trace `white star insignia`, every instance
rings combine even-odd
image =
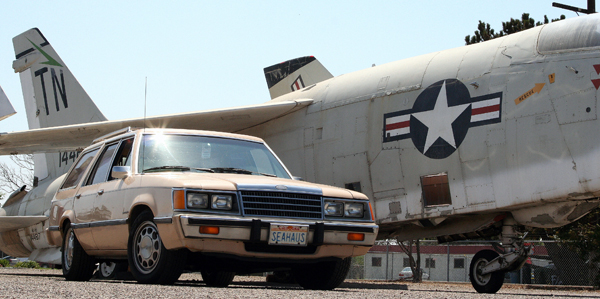
[[[452,124],[460,114],[464,112],[470,104],[466,104],[448,107],[448,103],[446,91],[445,80],[439,92],[433,111],[432,110],[411,114],[429,128],[428,129],[425,145],[423,153],[426,153],[431,146],[440,138],[441,138],[456,149],[456,142],[454,138],[454,133],[452,128]]]

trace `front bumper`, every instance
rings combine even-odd
[[[156,217],[155,219],[164,244],[167,249],[187,248],[193,252],[214,253],[232,255],[243,257],[268,258],[313,259],[332,257],[342,258],[354,256],[364,255],[374,243],[378,230],[378,226],[369,222],[341,222],[294,219],[267,218],[255,219],[233,216],[225,216],[186,214],[180,214],[172,217]],[[309,229],[306,246],[293,246],[269,245],[268,241],[271,224],[309,225]],[[215,235],[199,233],[202,226],[219,227],[219,233]],[[348,237],[350,233],[364,234],[364,241],[350,241]]]

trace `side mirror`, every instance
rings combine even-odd
[[[130,166],[114,166],[112,169],[111,173],[111,177],[115,178],[116,179],[122,179],[130,175]]]
[[[302,181],[306,181],[301,177],[293,176],[292,178],[293,180]]]

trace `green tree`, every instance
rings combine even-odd
[[[523,13],[520,20],[511,18],[510,21],[502,22],[502,30],[498,32],[491,28],[491,25],[480,20],[476,30],[473,36],[469,35],[465,36],[465,41],[466,45],[477,43],[504,36],[510,34],[545,24],[551,22],[545,14],[544,18],[544,22],[537,22],[527,13]],[[551,20],[552,22],[562,20],[566,18],[564,14],[557,18]]]
[[[598,267],[600,264],[600,208],[596,208],[586,215],[577,221],[556,229],[550,230],[547,232],[555,239],[561,241],[560,245],[568,248],[579,255],[582,260],[587,262],[585,264],[593,269],[597,274],[594,283],[596,286],[600,286],[600,273]]]

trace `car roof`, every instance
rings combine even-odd
[[[264,143],[264,140],[260,138],[248,135],[238,134],[225,132],[201,130],[178,129],[162,128],[134,128],[129,127],[115,131],[100,137],[94,140],[91,145],[98,144],[102,142],[108,142],[137,134],[171,134],[194,135],[210,137],[214,137],[234,139],[244,140],[253,142]]]

